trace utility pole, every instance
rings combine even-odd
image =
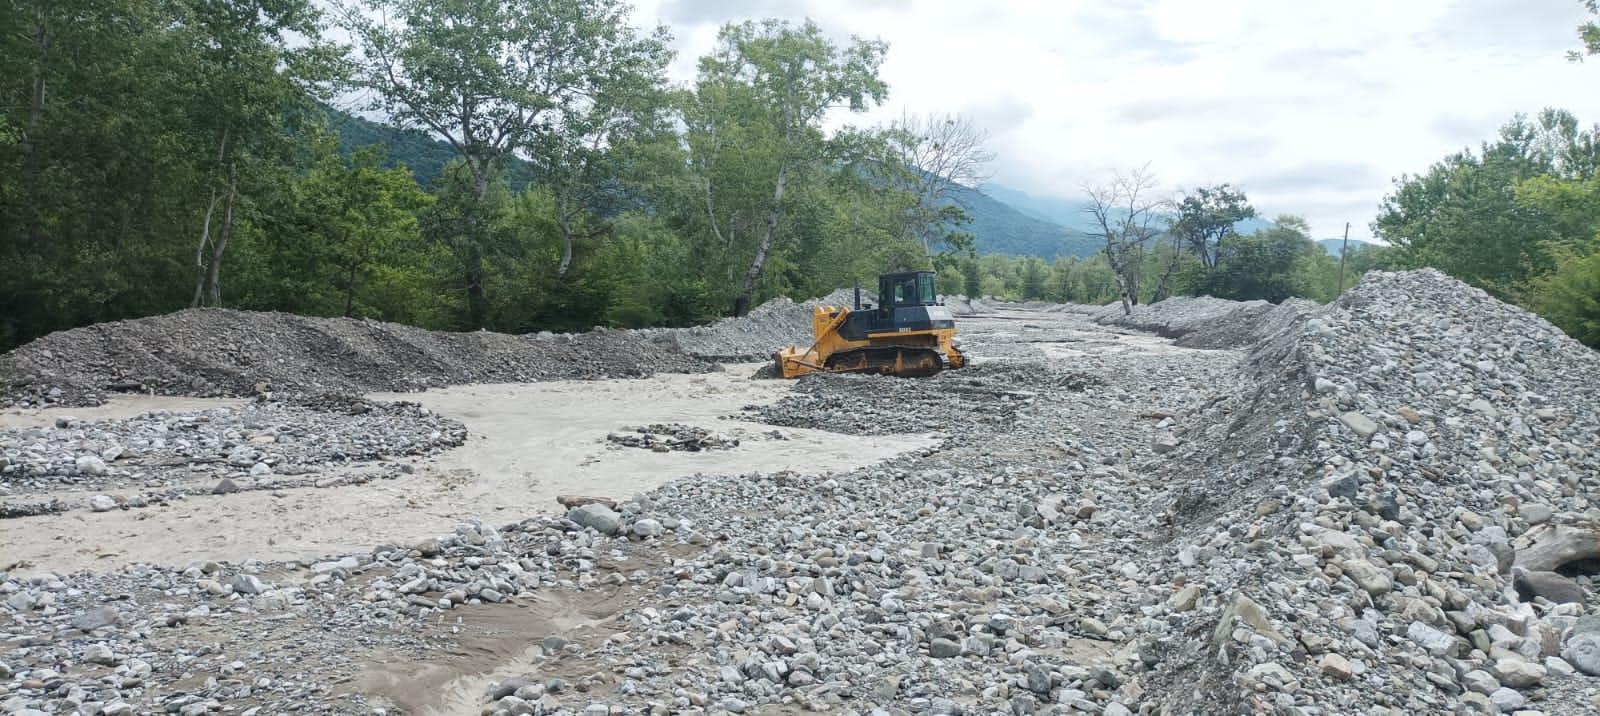
[[[1348,221],[1345,226],[1343,242],[1341,248],[1340,254],[1339,283],[1338,293],[1342,294],[1344,288],[1344,284],[1346,257],[1348,249],[1348,236],[1350,225]]]

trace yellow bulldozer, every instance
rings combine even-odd
[[[914,377],[934,375],[945,368],[962,368],[967,360],[954,344],[956,332],[952,313],[937,301],[932,270],[884,274],[879,277],[878,307],[863,304],[859,286],[855,290],[854,307],[817,306],[812,317],[814,343],[806,350],[792,345],[773,354],[777,375],[788,379],[815,372],[852,372]]]

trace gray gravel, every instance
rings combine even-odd
[[[50,334],[0,356],[0,405],[96,405],[107,392],[148,392],[165,395],[214,396],[249,396],[264,392],[304,395],[407,391],[460,384],[649,376],[658,372],[703,372],[714,368],[704,361],[658,347],[625,331],[602,330],[581,334],[515,336],[490,332],[446,333],[379,321],[214,309],[190,309],[160,316],[106,323]]]
[[[164,496],[294,486],[315,478],[317,472],[331,466],[375,461],[384,458],[433,454],[463,444],[467,432],[459,422],[441,417],[416,404],[375,402],[329,395],[289,401],[252,400],[241,407],[187,412],[158,411],[123,420],[79,421],[63,413],[52,426],[0,430],[0,504],[26,503],[31,495],[71,488],[116,493],[85,496],[110,498],[115,506]]]
[[[1600,709],[1600,620],[1592,612],[1600,512],[1588,499],[1600,477],[1600,358],[1539,319],[1432,271],[1370,275],[1337,303],[1250,327],[1271,335],[1244,351],[1177,349],[1104,331],[1079,311],[1003,306],[966,324],[977,365],[924,381],[833,376],[803,382],[795,396],[752,413],[777,423],[836,430],[848,442],[896,421],[944,436],[939,445],[850,472],[693,476],[613,506],[598,502],[496,528],[473,523],[439,539],[306,563],[190,566],[0,580],[0,707],[61,713],[93,701],[102,712],[366,712],[395,706],[378,693],[345,688],[371,659],[408,657],[443,666],[478,647],[485,616],[532,618],[551,605],[612,603],[603,625],[527,636],[468,709],[494,713],[1095,713],[1582,713]],[[1047,357],[1061,345],[1074,351],[1069,361]]]

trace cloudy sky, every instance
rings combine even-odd
[[[1337,236],[1349,220],[1352,238],[1366,238],[1379,201],[1399,174],[1419,172],[1448,153],[1487,140],[1512,114],[1553,106],[1568,108],[1586,122],[1600,121],[1600,60],[1570,64],[1564,53],[1577,45],[1574,27],[1585,17],[1579,0],[1344,0],[1312,3],[1281,0],[1060,0],[957,2],[924,0],[636,0],[636,22],[668,24],[676,36],[675,80],[693,79],[695,59],[711,49],[721,23],[763,17],[812,18],[833,36],[881,38],[891,45],[882,73],[892,89],[888,105],[852,122],[860,124],[897,117],[903,111],[968,113],[992,133],[994,181],[1035,194],[1077,197],[1083,183],[1148,162],[1169,190],[1227,181],[1244,187],[1263,214],[1295,213],[1307,216],[1317,237]]]

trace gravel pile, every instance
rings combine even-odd
[[[1591,709],[1600,671],[1600,622],[1592,614],[1600,511],[1590,497],[1600,485],[1600,357],[1540,319],[1431,270],[1369,276],[1337,302],[1254,349],[1247,364],[1251,389],[1222,397],[1181,435],[1195,450],[1168,474],[1185,482],[1169,516],[1175,538],[1153,569],[1169,574],[1171,599],[1190,608],[1169,612],[1138,648],[1155,662],[1147,703],[1176,712],[1500,713],[1535,708],[1566,714]]]
[[[1240,304],[1237,310],[1225,313],[1212,320],[1200,321],[1175,340],[1175,345],[1192,348],[1215,349],[1246,347],[1270,338],[1280,331],[1299,324],[1318,307],[1316,303],[1305,299],[1291,298],[1279,304],[1263,307],[1250,304]]]
[[[306,317],[272,312],[251,312],[222,309],[191,309],[160,316],[100,324],[51,334],[0,356],[0,404],[95,404],[105,392],[152,392],[165,395],[244,396],[266,391],[305,394],[407,391],[459,384],[648,376],[660,372],[699,372],[713,368],[707,362],[664,348],[624,331],[600,330],[584,334],[519,336],[487,332],[447,333],[369,320]]]
[[[611,433],[607,437],[608,442],[622,446],[649,449],[656,452],[686,451],[691,452],[733,448],[741,444],[738,439],[695,426],[674,423],[670,424],[653,424],[629,429],[624,432]]]
[[[1166,338],[1183,338],[1193,333],[1215,331],[1216,337],[1193,347],[1228,348],[1250,344],[1250,327],[1273,309],[1273,305],[1265,301],[1242,302],[1205,296],[1195,297],[1180,296],[1168,298],[1153,304],[1134,306],[1131,314],[1124,314],[1120,303],[1113,303],[1099,308],[1089,314],[1092,320],[1100,324],[1121,326],[1155,333]],[[1232,336],[1231,342],[1224,336]]]
[[[663,347],[709,360],[724,361],[752,361],[769,359],[775,351],[790,345],[810,345],[812,338],[812,317],[815,306],[854,306],[854,289],[839,289],[823,297],[799,303],[785,297],[770,300],[752,309],[746,316],[725,318],[703,326],[680,328],[635,329],[630,332]],[[865,289],[861,292],[863,302],[876,303],[873,294]]]
[[[314,473],[330,465],[371,461],[387,457],[434,454],[465,442],[465,427],[409,402],[386,403],[327,396],[288,401],[252,401],[239,408],[219,408],[194,412],[156,411],[128,419],[85,422],[61,414],[53,426],[0,430],[0,499],[68,487],[90,490],[165,490],[198,485],[209,491],[224,478],[230,481],[225,491],[282,485],[283,478]]]

